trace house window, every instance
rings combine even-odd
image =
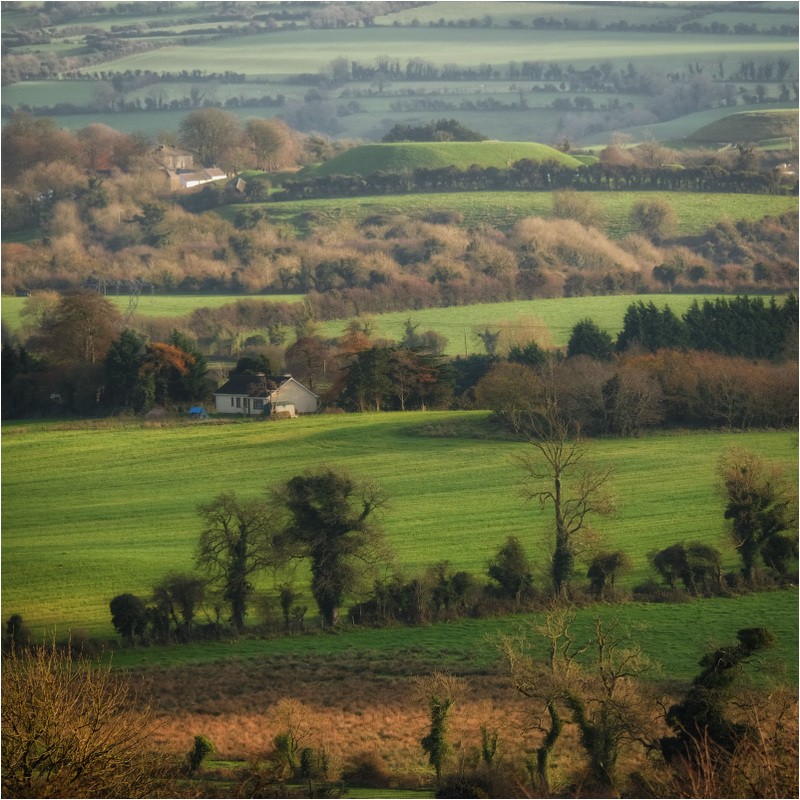
[[[253,410],[263,410],[263,400],[259,399],[254,399],[253,402]]]
[[[239,408],[241,407],[241,399],[242,398],[238,397],[236,399],[236,407]]]
[[[234,397],[231,397],[231,407],[234,407],[235,405],[235,401]]]

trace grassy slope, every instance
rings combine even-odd
[[[701,127],[713,123],[730,115],[730,108],[717,108],[685,115],[665,122],[634,126],[617,131],[607,131],[580,137],[577,143],[588,145],[607,145],[612,138],[620,133],[628,134],[635,143],[653,140],[675,143],[689,136]],[[741,114],[752,110],[761,113],[772,111],[784,112],[789,110],[785,104],[773,104],[740,106]]]
[[[387,313],[374,316],[376,335],[395,340],[401,340],[405,332],[404,323],[409,319],[419,324],[419,331],[434,330],[448,339],[447,354],[464,355],[466,334],[466,352],[483,352],[483,347],[474,336],[474,328],[513,322],[523,342],[533,334],[546,345],[550,339],[555,346],[566,346],[573,326],[578,320],[588,317],[614,336],[621,330],[625,312],[630,304],[637,301],[652,302],[659,306],[669,305],[676,314],[682,315],[695,300],[701,302],[714,296],[704,295],[621,295],[613,296],[565,298],[483,304]],[[321,327],[323,334],[331,337],[340,335],[346,326],[346,321],[337,320],[325,323]]]
[[[271,221],[292,224],[302,231],[309,225],[303,215],[313,210],[319,219],[314,225],[330,225],[341,219],[361,219],[374,213],[403,214],[421,217],[439,208],[463,213],[466,225],[487,223],[502,229],[508,229],[521,219],[530,216],[551,217],[553,212],[552,192],[467,192],[458,194],[436,193],[308,200],[262,204],[258,207],[265,211]],[[672,205],[677,214],[680,235],[699,235],[720,220],[759,219],[766,215],[777,215],[788,212],[797,213],[798,197],[735,194],[659,192],[658,196]],[[589,195],[604,211],[608,221],[605,227],[609,236],[619,239],[634,231],[629,217],[636,201],[653,198],[653,192],[594,192]],[[237,211],[248,206],[233,205],[218,210],[222,215],[232,219]]]
[[[197,308],[204,307],[214,308],[240,300],[250,300],[294,303],[301,300],[303,295],[146,295],[140,297],[135,314],[147,317],[174,317],[187,315]],[[2,320],[12,330],[20,329],[22,323],[22,312],[27,298],[2,296]],[[120,307],[123,312],[128,308],[129,296],[109,296],[110,300]]]
[[[511,459],[524,445],[500,441],[412,436],[422,426],[483,419],[485,412],[420,412],[416,413],[303,418],[287,423],[252,423],[166,427],[76,427],[33,424],[5,426],[3,438],[3,602],[6,615],[19,612],[40,632],[77,626],[99,633],[109,633],[108,600],[120,592],[144,593],[169,570],[189,570],[200,525],[195,508],[225,490],[235,490],[246,496],[261,492],[265,486],[323,463],[351,469],[358,476],[375,478],[393,498],[384,524],[401,565],[414,572],[440,560],[450,560],[455,568],[479,571],[508,535],[518,535],[527,543],[539,567],[546,562],[546,551],[539,543],[550,525],[550,512],[524,503],[518,495],[519,472]],[[784,432],[739,434],[693,434],[599,441],[592,446],[593,460],[614,465],[613,489],[623,503],[618,517],[597,526],[613,546],[631,551],[635,569],[629,580],[640,581],[647,573],[645,553],[670,542],[697,539],[723,546],[727,568],[736,566],[735,554],[723,534],[721,504],[714,491],[715,462],[725,448],[734,444],[751,448],[796,470],[796,435]]]
[[[537,163],[548,161],[576,167],[581,164],[576,159],[548,146],[536,143],[510,142],[453,142],[449,143],[403,143],[362,145],[305,172],[312,175],[355,174],[367,175],[380,171],[393,173],[398,172],[410,172],[417,168],[438,168],[452,165],[464,171],[474,164],[484,167],[490,166],[504,168],[523,158],[528,158]]]
[[[690,142],[711,143],[734,142],[759,142],[786,136],[797,129],[798,119],[798,111],[771,110],[773,111],[753,111],[730,115],[703,127],[686,137]]]

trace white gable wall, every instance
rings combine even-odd
[[[293,404],[298,414],[312,413],[316,413],[318,406],[318,399],[316,395],[294,379],[290,378],[271,394],[271,401],[274,403],[280,402]]]

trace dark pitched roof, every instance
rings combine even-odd
[[[265,397],[288,380],[289,376],[279,376],[281,377],[249,374],[238,374],[230,377],[228,381],[216,390],[214,394],[223,394],[246,395],[252,397]]]

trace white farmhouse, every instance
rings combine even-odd
[[[289,375],[273,377],[261,373],[234,375],[214,392],[217,413],[228,414],[259,415],[280,412],[288,412],[292,417],[297,414],[314,413],[318,410],[318,396]]]

